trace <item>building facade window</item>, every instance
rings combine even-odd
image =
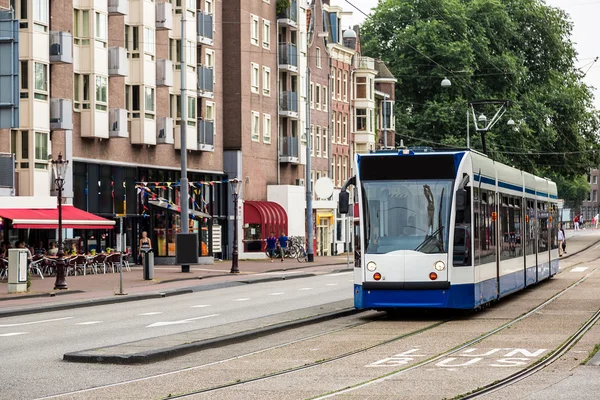
[[[144,91],[145,93],[144,98],[145,96],[145,118],[150,119],[154,119],[155,105],[155,89],[150,87],[145,87]]]
[[[96,40],[104,46],[102,47],[106,47],[106,43],[108,39],[107,28],[107,15],[102,13],[96,12],[95,15],[95,36]]]
[[[49,17],[49,9],[48,5],[49,1],[47,0],[33,0],[34,21],[47,25],[49,20],[48,15]]]
[[[268,67],[263,66],[263,95],[268,96],[270,96],[270,86],[271,88],[270,81],[270,68]]]
[[[338,70],[337,75],[337,97],[341,102],[342,94],[342,74],[341,70]]]
[[[315,148],[314,133],[314,125],[311,125],[310,128],[310,139],[309,137],[310,143],[310,152],[311,156],[314,156],[315,152]]]
[[[323,111],[327,111],[328,109],[327,102],[328,104],[327,88],[328,87],[324,86],[322,88],[322,94],[321,98],[322,102],[322,109]]]
[[[345,102],[347,101],[348,97],[348,73],[345,71],[344,70],[343,77],[343,98]]]
[[[332,139],[331,137],[332,144],[336,143],[336,117],[337,113],[334,111],[332,111],[332,116],[331,126],[332,128],[331,133]]]
[[[356,109],[356,131],[365,131],[368,129],[367,122],[367,110],[365,109]]]
[[[326,127],[323,127],[322,130],[322,155],[323,157],[327,157],[328,151],[328,142],[329,138],[328,135],[328,131]]]
[[[258,64],[255,63],[251,63],[251,89],[252,93],[259,93],[259,68]]]
[[[147,27],[144,27],[144,53],[150,55],[150,59],[154,59],[155,49],[155,30]]]
[[[34,62],[35,85],[34,90],[35,88],[34,98],[40,100],[47,100],[48,96],[48,83],[47,79],[48,75],[48,65],[38,62]]]
[[[190,126],[196,126],[196,122],[197,114],[196,112],[197,108],[197,100],[195,96],[188,96],[188,102],[187,125]]]
[[[251,44],[257,46],[259,45],[259,17],[255,15],[251,15],[251,19],[250,23],[251,29]]]
[[[263,48],[268,49],[270,48],[270,38],[271,34],[270,25],[270,21],[264,20],[263,21],[263,35],[262,42]]]
[[[34,165],[36,169],[48,169],[48,133],[39,132],[35,132],[35,165]]]
[[[125,45],[127,52],[128,58],[139,58],[139,26],[133,26],[125,25]],[[176,60],[172,60],[178,62],[180,61],[180,50],[178,45],[180,45],[180,41],[174,40],[173,42]]]
[[[598,201],[597,190],[593,190],[593,201],[596,202]]]
[[[343,137],[343,142],[344,144],[348,144],[348,120],[347,115],[344,115],[343,120],[343,127],[342,131]]]
[[[263,142],[269,144],[271,143],[271,116],[268,114],[263,114]]]
[[[318,110],[322,109],[321,108],[321,99],[320,101],[321,95],[321,86],[320,84],[316,84],[315,93],[315,100],[314,98],[315,108]]]
[[[314,83],[312,82],[310,82],[310,94],[309,92],[310,99],[309,99],[310,104],[310,108],[313,109],[314,109]]]
[[[332,67],[330,77],[330,84],[332,99],[333,100],[335,99],[336,87],[336,71],[335,67]]]
[[[96,103],[95,108],[98,110],[107,111],[107,106],[108,101],[107,90],[108,90],[107,85],[108,80],[107,77],[96,76],[95,84],[96,84],[95,88],[96,96]]]
[[[316,129],[316,134],[315,141],[316,149],[315,149],[317,158],[318,157],[321,157],[321,127],[317,126]]]
[[[593,184],[597,184],[597,177],[598,179],[597,175],[594,175],[593,178]]]
[[[252,141],[259,141],[260,115],[260,113],[253,111],[252,112],[251,118],[252,116],[251,125],[251,137]]]
[[[316,49],[316,64],[317,68],[322,68],[321,63],[321,50],[318,46]]]
[[[367,97],[367,78],[365,77],[356,77],[356,98],[361,99],[366,99]]]

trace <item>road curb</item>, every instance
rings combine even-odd
[[[165,292],[156,292],[138,295],[112,297],[110,298],[96,299],[78,302],[58,304],[54,305],[38,307],[13,309],[5,311],[0,311],[0,318],[48,312],[65,310],[68,309],[81,308],[135,301],[161,298],[193,293],[194,291],[188,288]]]
[[[567,255],[565,256],[560,257],[559,260],[562,260],[567,259],[585,251],[596,245],[600,243],[600,240],[599,240],[595,242],[594,242],[586,247],[574,253],[567,253]]]
[[[0,298],[0,302],[4,301],[15,300],[27,299],[36,298],[51,297],[62,296],[70,294],[85,293],[85,291],[81,290],[69,290],[65,291],[60,291],[44,293],[31,294],[27,295],[15,295],[15,297],[8,297]]]
[[[63,361],[86,363],[119,364],[123,365],[140,364],[146,364],[165,360],[210,348],[211,349],[239,343],[288,330],[302,327],[364,312],[366,310],[357,310],[353,308],[349,308],[340,311],[336,311],[311,317],[281,323],[261,328],[254,329],[242,332],[180,345],[167,347],[156,350],[127,354],[101,355],[85,353],[91,351],[106,350],[120,346],[110,346],[63,354]],[[130,343],[138,343],[138,341]]]

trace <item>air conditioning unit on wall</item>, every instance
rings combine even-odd
[[[299,186],[305,186],[305,179],[296,179],[296,185]]]

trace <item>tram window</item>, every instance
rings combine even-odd
[[[473,205],[474,217],[473,221],[474,231],[474,247],[473,251],[474,257],[474,265],[480,265],[481,247],[480,239],[481,235],[480,233],[481,219],[481,201],[479,191],[478,189],[473,189]]]
[[[476,250],[476,257],[478,260],[478,265],[495,262],[496,258],[496,223],[498,222],[493,220],[492,215],[495,211],[495,201],[493,192],[483,191],[481,193],[481,198],[479,207],[480,211],[477,223],[478,239],[479,246]]]
[[[540,202],[538,205],[538,224],[539,228],[538,245],[538,253],[548,251],[548,215],[547,204]]]
[[[551,227],[551,236],[550,240],[551,244],[551,249],[558,249],[558,231],[559,225],[558,212],[558,208],[554,203],[550,207],[550,214],[549,214],[552,218],[551,222],[549,223]]]
[[[536,215],[534,206],[534,202],[531,200],[527,200],[526,207],[524,211],[525,215],[525,247],[526,255],[531,255],[535,254],[535,244],[536,240],[535,227]]]
[[[456,225],[454,229],[453,251],[453,266],[472,266],[471,235],[471,231],[472,227],[470,219],[471,205],[471,188],[466,187],[465,210],[461,212],[457,211],[456,214]],[[466,214],[468,214],[468,218],[465,218]]]
[[[523,257],[522,228],[522,214],[521,199],[513,198],[513,212],[514,224],[513,222],[514,230],[514,241],[515,253],[516,257]]]

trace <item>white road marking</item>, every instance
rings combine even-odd
[[[241,302],[242,301],[247,301],[251,299],[249,298],[241,298],[232,300],[233,301]]]
[[[305,291],[312,290],[312,288],[311,288],[305,287],[307,288],[303,288],[297,289],[300,291]]]
[[[338,276],[349,275],[355,273],[352,271],[348,272],[344,272],[332,274],[328,275],[330,276]]]
[[[591,250],[595,250],[599,248],[600,247],[600,243],[599,245],[597,245]]]
[[[26,334],[29,332],[14,332],[12,333],[0,334],[0,337],[5,337],[14,336]]]
[[[282,295],[285,293],[283,292],[277,292],[268,294],[270,296],[275,296]]]
[[[73,317],[62,317],[64,318],[59,318],[46,320],[36,321],[21,323],[8,324],[0,325],[0,328],[7,327],[12,327],[29,325],[51,322],[66,320],[75,318]]]
[[[326,286],[335,286],[339,284],[336,283],[328,283],[330,284],[326,284]]]
[[[570,272],[582,272],[588,269],[588,267],[577,267],[573,268]]]
[[[175,321],[157,322],[147,326],[147,328],[164,326],[180,324],[184,324],[197,320],[209,318],[218,316],[221,314],[211,314],[213,315],[208,315],[197,317],[185,319],[183,320]]]
[[[89,322],[84,322],[78,323],[75,325],[91,325],[101,323],[104,321],[87,321]]]
[[[208,307],[211,305],[202,304],[200,305],[196,305],[190,307],[192,308],[203,308]]]
[[[139,316],[145,316],[158,315],[164,313],[162,312],[146,312],[148,313],[143,313],[137,315]]]

